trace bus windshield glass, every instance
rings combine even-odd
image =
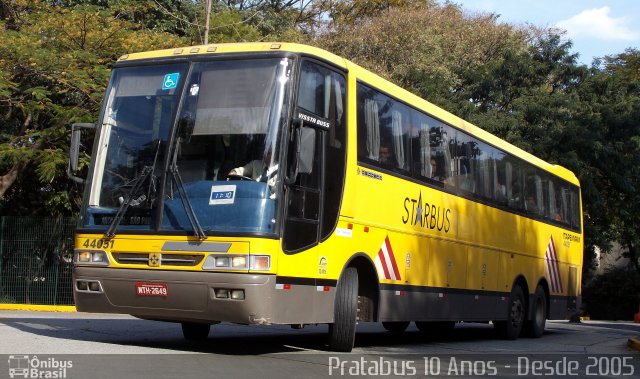
[[[281,135],[286,118],[290,83],[291,60],[279,58],[227,60],[192,63],[189,71],[187,64],[115,69],[108,91],[93,171],[92,183],[82,222],[84,228],[140,231],[146,229],[192,233],[198,230],[207,232],[274,233],[277,226],[276,209],[281,189],[278,168]]]

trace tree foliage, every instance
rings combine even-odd
[[[640,273],[622,268],[612,269],[597,277],[586,285],[584,289],[584,307],[585,311],[592,319],[617,320],[632,320],[634,314],[638,312],[638,305],[640,301]]]
[[[135,23],[115,17],[111,12],[94,5],[78,5],[70,7],[27,1],[15,1],[8,4],[3,2],[3,17],[0,26],[4,30],[0,37],[0,110],[2,127],[0,137],[0,208],[3,214],[70,214],[76,209],[80,189],[65,180],[69,126],[71,122],[95,120],[108,79],[110,65],[125,52],[168,47],[184,42],[169,34],[142,29]],[[17,179],[19,185],[12,186]]]
[[[520,52],[525,48],[524,33],[507,25],[496,23],[496,16],[488,14],[467,15],[458,7],[450,4],[439,5],[431,1],[416,1],[367,16],[363,16],[351,23],[340,23],[341,17],[337,18],[333,27],[318,37],[314,43],[346,57],[411,91],[449,110],[458,110],[456,95],[465,90],[468,83],[465,77],[468,73],[482,71],[502,58],[501,54],[506,51]],[[368,14],[364,10],[360,14]]]

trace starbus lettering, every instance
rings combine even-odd
[[[418,225],[423,228],[434,229],[447,232],[450,230],[451,222],[451,209],[431,204],[422,201],[422,196],[420,191],[418,199],[405,197],[404,202],[405,215],[401,218],[404,224]]]

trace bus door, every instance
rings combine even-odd
[[[283,240],[283,249],[288,254],[293,254],[309,248],[328,237],[333,231],[337,222],[344,183],[346,151],[346,130],[345,126],[346,108],[345,79],[344,75],[323,64],[305,58],[301,63],[297,102],[289,146],[286,198],[285,222]],[[309,264],[317,265],[314,261],[308,260]]]
[[[327,270],[328,252],[320,248],[308,250],[330,236],[333,232],[337,224],[344,184],[346,157],[346,109],[345,76],[327,66],[304,58],[301,65],[297,105],[294,111],[294,120],[290,136],[287,176],[285,180],[285,214],[283,240],[283,250],[287,256],[297,262],[300,272],[313,273],[314,290],[321,289],[313,299],[313,306],[307,307],[317,322],[331,322],[333,315],[333,303],[330,299],[330,282],[326,280]],[[298,272],[292,272],[296,277]]]

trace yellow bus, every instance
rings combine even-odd
[[[492,322],[503,337],[513,339],[524,333],[539,338],[548,319],[565,319],[579,307],[583,242],[580,185],[574,174],[531,155],[342,58],[314,47],[285,43],[211,44],[125,55],[115,63],[99,117],[87,181],[76,177],[81,130],[95,125],[80,124],[73,127],[69,176],[87,184],[76,237],[73,284],[77,311],[131,314],[139,318],[180,322],[186,339],[206,339],[213,323],[302,325],[329,324],[328,345],[332,350],[351,351],[358,322],[381,322],[388,331],[401,332],[412,322],[426,334],[447,331],[457,322]]]

